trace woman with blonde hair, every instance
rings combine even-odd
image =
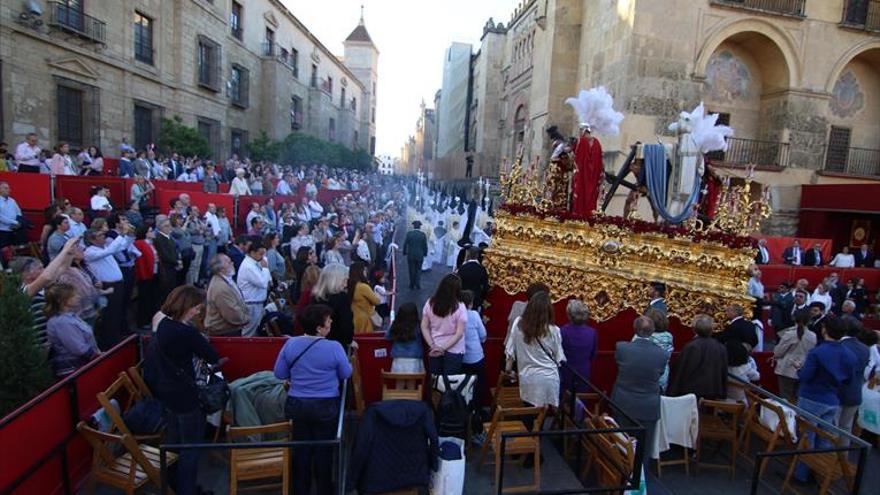
[[[332,263],[322,269],[317,282],[312,290],[311,304],[325,304],[333,309],[332,320],[332,327],[326,338],[340,342],[346,348],[353,344],[354,326],[351,302],[347,289],[349,270],[345,265]]]

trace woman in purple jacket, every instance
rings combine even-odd
[[[562,346],[565,355],[568,359],[567,366],[561,367],[561,391],[570,390],[573,381],[577,392],[589,392],[587,385],[581,381],[575,379],[573,374],[568,368],[572,368],[585,379],[590,380],[591,361],[595,358],[597,347],[597,331],[586,324],[589,318],[589,310],[586,304],[580,300],[573,299],[568,302],[566,310],[569,322],[561,328]]]

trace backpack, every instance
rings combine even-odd
[[[450,383],[448,375],[444,373],[442,377],[445,387],[437,406],[438,430],[439,436],[452,436],[461,438],[465,438],[469,425],[470,413],[468,405],[462,393],[464,389],[470,381],[470,376],[468,375],[459,383],[457,388],[453,388]]]

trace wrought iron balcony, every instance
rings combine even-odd
[[[710,4],[728,7],[740,8],[748,10],[803,18],[805,15],[805,6],[806,0],[710,0]]]
[[[789,163],[789,143],[736,138],[728,138],[728,150],[724,152],[712,152],[707,155],[711,161],[734,165],[747,165],[770,166],[787,167]]]
[[[857,148],[851,147],[845,148],[833,146],[827,146],[826,149],[824,170],[828,172],[864,176],[880,176],[880,150],[876,149]]]
[[[74,34],[80,37],[103,44],[106,42],[106,23],[86,14],[79,8],[74,7],[61,2],[50,2],[48,4],[50,11],[49,25]]]
[[[841,25],[848,28],[859,29],[869,31],[880,32],[880,0],[846,0],[843,11],[843,15]]]

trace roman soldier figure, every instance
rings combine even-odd
[[[550,163],[547,173],[546,179],[547,187],[547,195],[551,204],[551,209],[569,209],[569,203],[570,177],[572,171],[571,148],[566,140],[558,131],[557,126],[551,126],[547,130],[548,135],[552,141],[551,148],[552,149]]]

